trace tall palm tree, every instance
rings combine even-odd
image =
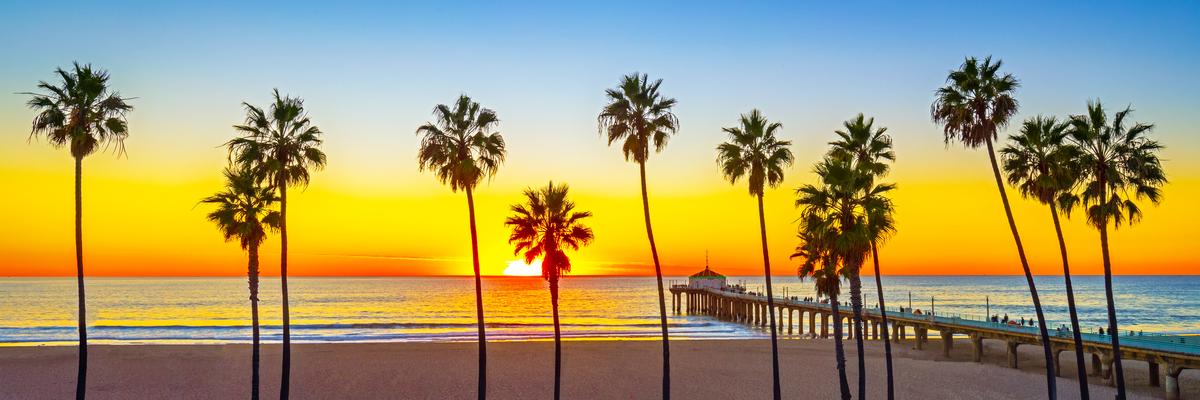
[[[496,131],[499,121],[494,111],[482,107],[466,95],[461,95],[452,106],[440,104],[435,107],[433,113],[436,122],[428,122],[417,128],[416,132],[421,138],[418,160],[419,169],[432,171],[440,182],[449,185],[453,192],[461,190],[466,193],[468,207],[475,289],[476,310],[478,333],[478,372],[477,395],[481,400],[486,398],[486,376],[487,370],[485,329],[479,254],[473,191],[483,179],[493,177],[504,160],[506,154],[504,138]]]
[[[292,186],[307,187],[311,176],[310,170],[320,170],[326,163],[326,156],[319,148],[323,142],[321,130],[313,124],[306,111],[302,99],[282,95],[276,88],[273,92],[274,100],[267,110],[247,103],[242,103],[247,114],[243,124],[233,126],[240,135],[226,143],[231,161],[241,168],[249,170],[259,179],[278,190],[280,209],[279,225],[281,246],[280,267],[282,314],[282,340],[283,346],[280,391],[280,399],[289,398],[291,357],[290,346],[290,321],[287,266],[288,251],[287,210],[287,189]]]
[[[951,71],[947,78],[947,85],[937,90],[935,99],[931,107],[931,115],[934,122],[942,125],[945,142],[958,141],[973,149],[985,144],[999,193],[1033,301],[1039,328],[1044,355],[1048,398],[1055,399],[1057,395],[1051,345],[1041,303],[1012,213],[999,167],[996,160],[993,143],[1000,129],[1005,127],[1018,108],[1018,104],[1013,95],[1019,84],[1014,75],[998,73],[1003,61],[992,62],[990,55],[981,62],[973,57],[967,58],[958,70]]]
[[[1066,143],[1068,123],[1059,121],[1053,117],[1038,116],[1024,121],[1019,135],[1009,136],[1009,144],[1000,150],[1008,183],[1018,188],[1023,197],[1032,198],[1048,206],[1051,213],[1056,233],[1063,267],[1068,306],[1072,329],[1078,381],[1081,399],[1089,398],[1082,340],[1065,242],[1060,223],[1058,204],[1064,204],[1063,210],[1068,211],[1079,199],[1071,192],[1078,179],[1078,147]]]
[[[886,134],[887,127],[873,128],[874,118],[867,119],[861,112],[857,117],[844,123],[844,129],[835,131],[838,139],[830,143],[831,149],[828,155],[852,161],[862,177],[871,180],[885,176],[890,168],[888,162],[894,162],[895,157],[890,136]],[[888,323],[880,273],[876,242],[894,231],[893,211],[892,202],[881,194],[875,195],[876,186],[867,182],[862,193],[867,196],[859,197],[855,194],[850,194],[861,200],[861,205],[870,208],[868,221],[877,292],[884,329],[883,336],[887,377],[888,399],[894,398],[894,392],[891,350],[887,329]],[[865,357],[863,349],[862,302],[860,273],[854,273],[850,278],[852,302],[854,312],[856,341],[859,371],[858,380],[859,397],[864,399],[866,390],[865,377]],[[861,272],[861,268],[856,268],[852,271]]]
[[[885,361],[887,372],[887,398],[890,400],[894,399],[894,391],[889,326],[882,286],[879,257],[878,243],[884,241],[895,232],[894,207],[892,201],[877,188],[873,186],[863,192],[868,194],[866,198],[867,231],[870,243],[870,251],[873,262],[879,307],[883,326],[882,339],[885,349]]]
[[[851,396],[846,373],[846,364],[839,299],[842,272],[838,267],[838,257],[833,250],[836,237],[832,222],[819,212],[807,212],[799,219],[798,237],[800,241],[791,257],[804,259],[798,270],[798,275],[802,281],[809,277],[813,279],[818,298],[823,296],[829,299],[833,321],[835,344],[835,359],[839,380],[840,399],[849,400]]]
[[[773,382],[773,393],[776,400],[781,397],[777,340],[770,266],[765,225],[763,199],[765,187],[776,187],[783,181],[785,168],[793,162],[793,155],[789,148],[792,142],[778,139],[775,135],[782,127],[781,123],[768,121],[759,110],[753,109],[750,113],[741,115],[739,126],[723,129],[728,135],[730,141],[719,145],[717,149],[717,162],[724,177],[733,185],[744,176],[748,182],[749,193],[757,198],[764,269],[765,284],[767,295],[772,348]]]
[[[593,214],[586,211],[575,211],[575,204],[567,198],[568,185],[555,185],[551,182],[545,187],[537,190],[529,189],[525,190],[526,203],[510,206],[514,214],[507,218],[505,223],[512,231],[508,242],[515,244],[514,255],[521,255],[528,264],[541,257],[543,278],[549,281],[555,337],[554,399],[560,399],[561,355],[561,339],[558,307],[559,279],[571,270],[570,258],[565,253],[566,249],[576,250],[592,241],[594,237],[591,229],[581,222]]]
[[[1126,120],[1132,111],[1131,106],[1115,113],[1110,120],[1099,100],[1088,103],[1087,114],[1072,116],[1069,136],[1081,151],[1078,160],[1081,166],[1081,196],[1089,223],[1099,230],[1105,277],[1105,287],[1109,327],[1113,356],[1118,399],[1125,399],[1125,389],[1117,320],[1112,288],[1111,263],[1108,244],[1108,227],[1111,223],[1115,230],[1123,223],[1133,224],[1140,220],[1142,213],[1136,200],[1147,200],[1156,205],[1161,199],[1160,187],[1168,182],[1157,154],[1164,146],[1147,137],[1153,128],[1152,124],[1135,123],[1130,127]]]
[[[103,70],[95,70],[88,64],[74,63],[71,70],[57,68],[55,72],[61,81],[58,85],[43,81],[37,84],[40,93],[23,93],[31,96],[26,105],[38,113],[32,122],[30,138],[43,137],[55,148],[68,147],[74,160],[75,184],[75,246],[77,281],[78,321],[79,340],[76,399],[84,399],[86,390],[87,360],[86,299],[85,293],[82,228],[82,162],[84,158],[102,149],[111,148],[119,155],[124,153],[124,141],[129,134],[125,115],[134,108],[120,94],[109,87],[109,74]]]
[[[636,162],[639,167],[644,220],[656,275],[662,335],[663,355],[663,369],[662,396],[664,400],[670,399],[670,357],[668,328],[662,272],[652,228],[647,189],[645,164],[649,160],[651,144],[656,152],[662,152],[672,135],[678,132],[678,121],[671,109],[677,104],[675,99],[662,96],[658,91],[662,83],[661,79],[651,82],[646,74],[634,73],[623,77],[617,88],[606,90],[607,103],[598,116],[599,133],[606,137],[609,147],[619,141],[626,161]]]
[[[252,339],[252,379],[251,400],[258,400],[260,383],[259,371],[260,357],[260,335],[258,305],[259,273],[259,248],[266,238],[267,229],[278,230],[281,220],[281,214],[272,208],[279,199],[274,192],[274,188],[263,185],[251,171],[243,169],[239,170],[227,169],[223,172],[227,182],[224,190],[200,201],[218,207],[207,215],[207,219],[216,225],[227,241],[237,240],[248,255],[248,275],[249,299],[251,303]]]

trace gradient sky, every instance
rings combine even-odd
[[[112,86],[134,99],[127,158],[100,153],[84,160],[85,249],[88,275],[244,275],[244,256],[236,244],[224,243],[196,201],[220,188],[225,155],[221,146],[244,115],[239,102],[265,104],[273,87],[303,98],[314,120],[326,133],[329,168],[315,174],[311,187],[289,197],[290,272],[296,275],[455,275],[471,273],[466,200],[415,167],[416,127],[429,119],[433,106],[465,93],[498,113],[510,156],[497,177],[477,191],[480,245],[484,274],[499,274],[513,257],[502,221],[523,188],[552,180],[569,183],[579,206],[594,212],[595,243],[575,255],[576,274],[653,274],[642,220],[636,167],[598,137],[595,118],[604,101],[603,91],[634,70],[664,79],[662,93],[677,98],[681,132],[648,165],[652,213],[661,256],[667,274],[687,274],[702,266],[708,249],[714,269],[729,274],[761,274],[757,211],[742,182],[732,187],[718,175],[714,147],[725,139],[721,129],[755,106],[782,123],[798,160],[782,186],[766,194],[771,261],[777,274],[794,275],[796,265],[787,258],[796,244],[792,188],[814,180],[811,168],[842,121],[864,111],[893,134],[898,160],[889,178],[897,183],[899,233],[880,250],[888,274],[1017,274],[1021,271],[984,152],[943,144],[940,129],[928,120],[933,92],[966,56],[996,55],[1021,80],[1019,120],[1040,113],[1062,116],[1083,111],[1087,100],[1099,98],[1112,108],[1135,105],[1135,120],[1155,123],[1170,180],[1161,206],[1147,207],[1144,222],[1111,235],[1116,274],[1200,273],[1197,200],[1200,196],[1200,77],[1200,5],[1193,3],[996,4],[863,2],[838,8],[764,2],[719,5],[696,2],[508,5],[449,2],[341,5],[292,1],[285,4],[166,4],[175,2],[5,3],[0,24],[0,183],[0,276],[73,275],[72,164],[68,151],[27,139],[31,118],[23,93],[76,59],[110,70]],[[1035,274],[1061,273],[1049,210],[1009,191]],[[1098,234],[1076,216],[1065,224],[1074,273],[1101,273]],[[264,248],[264,274],[277,274],[277,240]]]

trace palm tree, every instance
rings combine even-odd
[[[599,133],[606,137],[609,147],[619,141],[626,161],[635,161],[639,167],[644,220],[656,275],[662,335],[663,355],[663,369],[662,398],[666,400],[670,399],[670,357],[668,327],[662,273],[652,228],[647,189],[645,164],[649,160],[651,143],[657,153],[665,148],[670,136],[678,132],[678,121],[671,109],[677,104],[675,99],[662,96],[658,90],[662,83],[661,79],[651,82],[646,74],[634,73],[623,77],[617,88],[605,90],[608,101],[598,116]]]
[[[575,204],[567,198],[568,185],[554,185],[552,181],[545,187],[537,190],[531,189],[525,190],[526,203],[511,206],[514,215],[507,218],[505,223],[513,230],[508,241],[515,244],[514,255],[521,255],[528,264],[541,257],[543,276],[549,283],[553,313],[555,342],[554,400],[560,399],[561,355],[561,342],[558,305],[559,279],[571,270],[571,262],[564,249],[576,250],[593,241],[593,231],[581,222],[593,214],[586,211],[575,211]]]
[[[465,95],[460,95],[453,107],[442,104],[437,105],[432,112],[437,122],[429,122],[417,128],[416,134],[421,136],[421,143],[418,155],[418,166],[421,171],[433,171],[440,183],[449,184],[453,192],[463,190],[466,194],[468,207],[475,289],[476,310],[478,333],[478,376],[477,391],[479,400],[486,399],[486,341],[479,256],[473,193],[474,189],[485,177],[490,178],[495,175],[506,154],[504,140],[499,132],[493,132],[499,121],[494,111],[482,107]]]
[[[57,85],[43,81],[37,84],[42,93],[23,93],[31,96],[26,105],[38,113],[32,122],[31,138],[44,137],[55,148],[68,147],[74,160],[75,184],[75,246],[77,281],[78,321],[79,345],[76,393],[76,399],[85,399],[87,367],[87,341],[82,229],[82,162],[84,158],[102,149],[112,148],[119,156],[124,152],[124,141],[128,134],[126,115],[133,107],[115,91],[109,88],[109,74],[103,70],[93,70],[90,64],[74,63],[71,71],[57,68],[55,72],[62,81]]]
[[[1049,207],[1056,232],[1063,267],[1068,306],[1072,329],[1078,381],[1081,399],[1089,398],[1082,340],[1065,242],[1059,219],[1059,210],[1056,203],[1064,205],[1063,210],[1069,211],[1078,200],[1071,191],[1078,179],[1078,147],[1065,143],[1069,124],[1052,117],[1037,116],[1026,120],[1023,124],[1019,135],[1009,136],[1009,144],[1000,151],[1008,183],[1018,188],[1023,197],[1033,198]]]
[[[775,133],[783,127],[780,123],[768,121],[759,110],[753,109],[750,113],[741,115],[739,127],[722,128],[728,134],[730,141],[719,145],[717,149],[717,162],[725,178],[732,184],[745,177],[749,184],[749,193],[757,198],[764,269],[765,284],[767,295],[772,347],[773,379],[773,393],[776,400],[781,397],[778,356],[772,285],[763,204],[764,187],[777,187],[783,180],[785,167],[790,166],[793,160],[793,155],[788,147],[792,142],[777,139]]]
[[[278,190],[280,209],[279,226],[281,245],[280,268],[282,312],[282,340],[283,346],[280,388],[280,399],[289,398],[291,357],[290,346],[290,317],[288,295],[287,264],[288,254],[287,207],[287,189],[291,186],[306,187],[310,180],[310,170],[320,170],[326,163],[326,156],[319,148],[323,141],[321,130],[313,124],[306,112],[302,99],[282,95],[277,89],[273,91],[273,102],[267,110],[243,102],[247,115],[243,124],[233,126],[241,135],[226,143],[231,161],[241,168],[249,170],[259,179]]]
[[[998,73],[1003,61],[997,60],[994,64],[990,56],[981,63],[974,57],[967,58],[958,70],[950,72],[947,78],[947,85],[937,90],[935,99],[931,107],[931,115],[934,122],[942,125],[945,142],[958,141],[970,149],[985,145],[998,189],[1035,309],[1044,353],[1048,398],[1055,399],[1057,395],[1051,345],[1041,303],[1008,200],[993,146],[993,142],[1000,128],[1005,127],[1018,108],[1018,103],[1012,95],[1019,84],[1014,75]]]
[[[1116,230],[1124,222],[1132,225],[1140,220],[1142,213],[1136,201],[1145,199],[1156,205],[1161,199],[1160,187],[1168,181],[1156,153],[1164,147],[1147,136],[1153,128],[1152,124],[1135,123],[1129,127],[1126,119],[1132,111],[1131,107],[1115,113],[1110,121],[1101,103],[1089,101],[1087,114],[1072,116],[1069,136],[1081,151],[1078,160],[1081,166],[1081,197],[1086,210],[1088,222],[1099,230],[1104,267],[1105,285],[1110,338],[1112,343],[1115,375],[1119,399],[1126,398],[1115,305],[1112,288],[1111,265],[1108,243],[1108,227],[1110,222]]]
[[[268,228],[275,230],[279,229],[281,214],[272,208],[279,199],[274,192],[274,188],[263,186],[250,170],[225,169],[224,173],[227,182],[224,190],[202,200],[203,203],[213,204],[218,207],[207,215],[208,220],[217,225],[226,241],[237,240],[248,255],[248,283],[250,295],[252,324],[252,381],[251,400],[259,399],[260,332],[258,307],[259,269],[259,248],[265,239]]]
[[[887,127],[873,128],[874,118],[868,119],[860,112],[856,118],[845,122],[843,130],[834,131],[839,139],[831,143],[830,156],[854,161],[856,170],[872,179],[886,175],[890,168],[888,162],[894,162],[895,157],[890,136],[886,134]],[[874,262],[877,293],[884,330],[883,335],[887,376],[888,398],[894,398],[894,392],[891,350],[887,329],[888,325],[876,243],[894,231],[893,209],[891,201],[881,194],[875,195],[876,185],[866,184],[863,191],[866,196],[861,198],[863,206],[869,207],[867,223],[870,235],[872,257]],[[865,360],[863,348],[862,303],[860,274],[856,273],[850,277],[852,302],[855,319],[855,329],[859,371],[858,380],[859,397],[864,399],[866,390],[865,375]],[[854,269],[857,273],[862,270]]]
[[[842,400],[850,400],[851,396],[846,373],[846,364],[838,296],[839,297],[842,274],[838,267],[838,258],[833,249],[836,238],[832,223],[818,212],[807,212],[799,220],[798,236],[800,243],[790,258],[800,258],[804,261],[798,269],[798,274],[801,280],[811,277],[814,282],[818,298],[823,296],[829,299],[833,321],[835,344],[835,358],[839,379],[839,389]]]
[[[879,192],[879,188],[873,186],[863,191],[868,194],[865,199],[867,232],[870,242],[870,252],[872,256],[880,312],[883,326],[882,339],[885,348],[888,388],[886,397],[890,400],[894,399],[894,393],[889,325],[882,287],[878,247],[878,243],[883,241],[895,233],[894,207],[892,201],[886,196]]]
[[[806,236],[811,240],[822,239],[827,243],[825,251],[833,264],[840,264],[838,274],[851,282],[852,297],[857,294],[861,300],[861,286],[854,286],[853,277],[860,275],[861,268],[869,252],[873,234],[886,231],[886,224],[890,223],[891,206],[885,195],[895,188],[890,184],[875,185],[873,175],[856,163],[854,158],[844,156],[835,149],[814,167],[814,171],[820,179],[820,185],[804,185],[796,190],[796,207],[801,208],[801,228],[807,232],[822,233],[818,238],[814,233]],[[865,396],[865,380],[859,378],[859,397]],[[814,258],[799,251],[793,257]],[[865,362],[859,362],[860,374],[865,371]],[[874,227],[867,221],[872,218],[876,221]],[[862,331],[855,331],[856,335],[861,335]],[[875,228],[880,232],[871,232]]]

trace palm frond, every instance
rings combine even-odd
[[[575,211],[575,204],[568,199],[568,185],[556,185],[551,182],[545,187],[537,189],[529,188],[524,191],[525,203],[515,204],[510,207],[513,214],[506,218],[505,225],[510,228],[509,243],[514,245],[514,255],[522,256],[526,263],[531,263],[538,258],[542,258],[543,277],[548,280],[555,279],[570,272],[571,262],[564,249],[577,250],[595,239],[592,229],[583,224],[583,220],[593,215],[588,211]]]

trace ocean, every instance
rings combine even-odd
[[[290,279],[292,338],[297,342],[476,341],[473,280],[469,277],[341,278],[294,278]],[[245,278],[88,278],[88,332],[92,344],[209,344],[248,342],[250,336],[248,291]],[[566,277],[561,284],[560,310],[563,336],[569,340],[609,339],[652,340],[659,338],[657,299],[653,277]],[[1034,316],[1024,276],[888,276],[883,279],[888,309],[903,306],[926,310],[933,307],[938,315],[982,319],[989,312],[1016,319]],[[75,278],[0,278],[0,345],[72,345],[76,339]],[[1200,334],[1200,276],[1117,276],[1115,284],[1119,321],[1123,330],[1138,330],[1150,334]],[[547,340],[553,336],[548,285],[539,277],[484,277],[485,308],[489,341]],[[768,337],[765,330],[699,316],[668,314],[671,339],[747,339]],[[1077,276],[1074,281],[1082,328],[1091,332],[1106,324],[1102,276]],[[263,339],[268,342],[281,341],[279,279],[263,278],[260,305]],[[1040,275],[1036,280],[1050,327],[1069,323],[1062,277]],[[812,284],[793,277],[775,277],[776,296],[813,296]],[[761,290],[762,277],[729,277],[729,283],[744,283],[752,290]],[[864,277],[865,304],[876,305],[874,278]],[[684,277],[670,277],[667,284],[686,282]]]

